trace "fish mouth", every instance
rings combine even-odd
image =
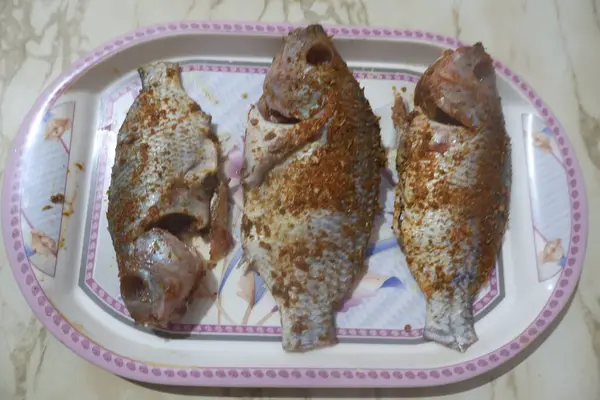
[[[329,45],[324,44],[326,43],[317,42],[311,46],[305,54],[305,59],[308,65],[316,66],[330,63],[333,58],[333,52]]]
[[[166,301],[165,297],[157,287],[154,280],[147,270],[138,270],[121,277],[121,295],[126,304],[131,317],[138,323],[145,326],[149,326],[161,328],[166,328],[171,317],[166,313]]]
[[[205,269],[204,259],[186,243],[184,236],[197,221],[194,217],[183,213],[172,213],[163,216],[152,224],[128,249],[129,256],[125,261],[127,266],[120,278],[121,295],[133,320],[138,324],[153,328],[167,328],[170,322],[179,318],[184,314],[191,298],[196,289]]]

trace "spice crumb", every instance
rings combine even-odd
[[[405,332],[410,332],[412,330],[412,326],[410,324],[406,324],[404,328]]]
[[[50,201],[54,204],[60,204],[64,203],[65,198],[63,194],[55,194],[50,197]]]
[[[272,132],[270,132],[266,135],[265,135],[264,139],[265,141],[269,141],[275,138],[276,137],[275,133],[271,131]]]
[[[248,94],[244,92],[245,93],[242,93],[241,97],[243,98],[241,99],[246,99],[248,98]]]
[[[76,164],[75,162],[75,166],[81,171],[83,171],[84,167],[82,163],[77,162]]]
[[[51,205],[44,205],[46,206],[42,207],[42,211],[45,211],[50,209],[53,208]]]

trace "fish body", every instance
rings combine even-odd
[[[245,256],[250,266],[260,274],[277,302],[281,319],[283,349],[290,352],[299,352],[337,344],[334,311],[350,293],[356,281],[365,271],[365,255],[374,218],[377,210],[381,168],[384,160],[379,123],[359,85],[321,26],[312,25],[305,28],[294,30],[286,37],[265,78],[263,94],[257,105],[250,109],[245,139],[243,175],[244,211],[242,222],[242,240]]]
[[[447,51],[425,71],[415,88],[415,108],[409,114],[407,104],[398,96],[392,112],[399,142],[396,164],[399,177],[396,193],[394,228],[410,269],[427,300],[427,307],[424,337],[462,352],[478,340],[475,329],[472,303],[477,292],[488,279],[499,254],[508,216],[511,174],[510,155],[510,140],[506,131],[492,61],[480,43],[473,46]]]
[[[119,272],[121,295],[130,314],[136,323],[156,327],[165,327],[184,312],[191,295],[206,272],[205,260],[185,241],[185,234],[200,232],[211,227],[211,203],[218,186],[219,144],[211,129],[211,117],[202,111],[197,103],[188,96],[181,85],[179,64],[170,62],[158,62],[141,66],[138,71],[142,81],[142,88],[128,112],[118,133],[115,160],[112,171],[107,214],[109,232],[115,249]]]

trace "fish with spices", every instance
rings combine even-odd
[[[211,128],[211,118],[185,93],[180,80],[180,69],[178,63],[158,62],[145,65],[137,69],[142,81],[142,88],[128,112],[118,133],[115,160],[112,171],[107,214],[109,232],[115,249],[119,273],[121,295],[130,314],[136,323],[161,329],[183,315],[192,296],[206,272],[207,265],[203,257],[185,240],[187,235],[211,230],[211,258],[217,259],[227,252],[231,238],[223,232],[227,230],[227,214],[223,211],[227,201],[225,183],[220,181],[218,171],[220,159],[219,143]]]
[[[358,83],[320,24],[292,30],[286,37],[265,78],[262,95],[257,105],[250,109],[245,139],[243,177],[244,211],[242,222],[242,242],[248,264],[262,276],[278,305],[281,320],[283,350],[290,352],[303,352],[337,343],[334,311],[340,306],[366,268],[365,255],[378,203],[381,170],[385,164],[379,122]]]
[[[488,279],[497,259],[507,223],[511,181],[510,140],[506,130],[492,60],[480,43],[447,51],[425,71],[416,86],[413,111],[409,113],[403,99],[398,96],[392,111],[394,123],[399,139],[399,144],[396,163],[399,177],[396,193],[394,228],[410,269],[426,298],[427,304],[424,337],[461,352],[465,351],[478,340],[474,326],[473,299],[480,288]]]

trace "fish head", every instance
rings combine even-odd
[[[472,46],[464,46],[454,50],[446,50],[427,70],[416,85],[415,92],[415,106],[420,107],[431,119],[441,123],[453,125],[460,125],[472,128],[491,123],[496,124],[503,119],[500,100],[497,92],[495,71],[492,58],[488,55],[480,42]]]
[[[203,259],[179,239],[167,231],[157,228],[153,228],[138,238],[129,248],[128,254],[122,258],[121,287],[121,295],[131,316],[138,324],[155,327],[164,328],[172,321],[177,318],[185,311],[188,299],[197,286],[205,271]]]
[[[263,117],[274,122],[297,122],[308,119],[318,114],[325,104],[325,95],[328,90],[332,90],[331,85],[340,67],[346,68],[345,64],[321,25],[310,25],[304,28],[299,28],[292,31],[283,39],[283,44],[274,58],[265,78],[263,96],[259,102],[259,108]]]

